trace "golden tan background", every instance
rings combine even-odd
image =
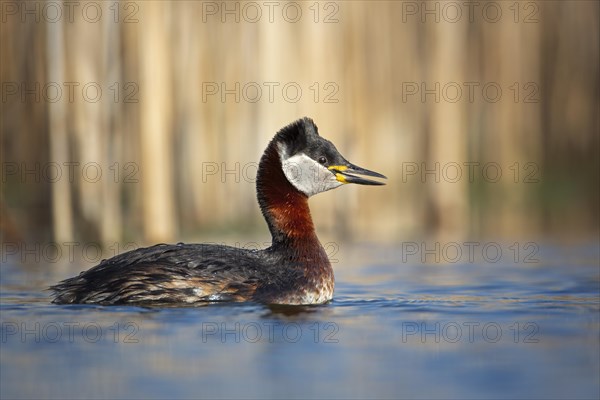
[[[128,1],[120,2],[79,2],[69,21],[64,3],[58,3],[62,16],[42,2],[2,2],[1,54],[2,104],[2,240],[90,240],[102,243],[192,240],[205,234],[234,232],[265,237],[266,229],[255,201],[254,167],[267,143],[278,129],[304,115],[314,118],[322,135],[332,140],[350,161],[389,176],[387,187],[345,187],[310,200],[319,233],[330,237],[393,242],[423,235],[439,235],[452,238],[563,235],[576,237],[598,232],[599,176],[599,4],[593,1],[547,2],[480,2],[472,9],[446,2],[343,1],[279,3],[271,9],[264,2]],[[471,183],[467,163],[499,165],[503,176],[494,183],[477,166]],[[458,164],[463,176],[454,183],[441,173]],[[420,175],[423,168],[433,169],[439,163],[439,183],[433,174]],[[493,92],[498,86],[503,91],[498,99]]]

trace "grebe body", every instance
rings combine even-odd
[[[288,304],[293,305],[320,304],[332,300],[334,289],[334,274],[326,253],[316,235],[308,204],[308,198],[313,195],[349,183],[380,185],[384,183],[357,176],[362,175],[386,178],[380,174],[355,166],[343,158],[332,143],[321,137],[314,122],[308,118],[303,118],[281,129],[270,142],[259,163],[256,182],[258,203],[269,228],[272,238],[271,246],[263,250],[251,250],[211,244],[163,244],[133,250],[103,261],[98,265],[50,288],[54,293],[54,303],[63,304],[83,303],[94,304],[136,304],[140,305],[187,304],[226,301],[254,301],[269,304]]]

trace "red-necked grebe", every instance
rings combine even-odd
[[[254,301],[269,304],[321,304],[333,299],[334,274],[326,253],[316,235],[308,204],[308,197],[348,183],[382,186],[382,182],[362,178],[356,175],[386,178],[382,175],[353,165],[342,156],[331,142],[319,136],[317,128],[312,119],[304,118],[281,129],[270,142],[259,163],[256,182],[258,203],[272,235],[272,245],[264,250],[251,250],[211,244],[162,244],[130,251],[103,261],[98,265],[50,288],[54,293],[54,303],[133,304],[185,304],[224,301]]]

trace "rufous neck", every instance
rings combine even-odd
[[[260,207],[269,227],[273,240],[273,244],[295,242],[318,242],[308,204],[308,196],[296,189],[285,177],[275,141],[272,141],[267,148],[259,164],[257,176],[257,196]]]

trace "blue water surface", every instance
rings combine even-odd
[[[406,247],[362,245],[347,246],[335,259],[336,291],[332,303],[311,307],[272,307],[256,304],[216,304],[200,307],[171,308],[111,307],[87,305],[62,306],[50,304],[46,287],[82,269],[76,265],[61,266],[3,260],[0,278],[0,398],[22,398],[326,398],[575,398],[598,399],[600,395],[600,256],[597,242],[580,245],[541,245],[532,260],[504,256],[500,261],[481,258],[455,261],[426,255],[407,257]]]

